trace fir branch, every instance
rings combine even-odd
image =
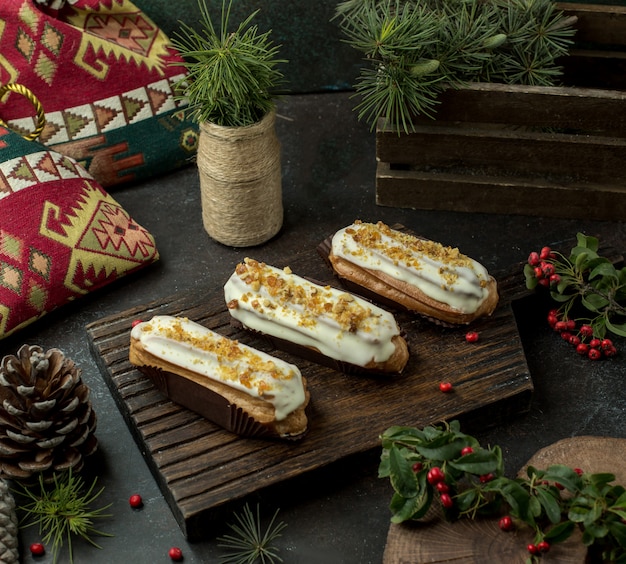
[[[235,514],[236,524],[228,524],[235,535],[228,534],[218,538],[219,546],[229,549],[231,553],[219,559],[221,564],[252,564],[258,560],[263,564],[271,564],[284,561],[277,554],[278,550],[273,545],[274,541],[281,536],[282,531],[286,528],[286,524],[282,522],[276,523],[278,509],[274,514],[264,533],[261,528],[260,508],[258,504],[254,515],[246,503],[241,514]]]
[[[27,502],[18,508],[25,513],[26,527],[38,525],[44,543],[52,545],[53,562],[56,563],[63,545],[67,543],[70,564],[73,564],[73,537],[80,537],[96,548],[101,548],[93,539],[93,535],[104,536],[113,536],[97,529],[94,525],[95,519],[111,517],[104,513],[111,505],[96,509],[90,507],[102,493],[104,488],[95,491],[97,479],[93,481],[90,487],[85,491],[85,484],[82,478],[74,476],[71,470],[61,475],[56,474],[50,487],[45,483],[41,474],[39,478],[39,491],[35,491],[23,484],[19,484],[20,489],[15,492],[26,498]]]
[[[198,122],[208,121],[218,125],[231,127],[251,125],[261,120],[274,106],[275,91],[285,78],[278,67],[288,61],[278,58],[279,47],[270,40],[271,30],[262,34],[252,22],[259,10],[253,12],[232,31],[229,30],[232,2],[223,0],[219,30],[215,27],[205,0],[198,0],[200,11],[200,31],[181,21],[181,31],[173,35],[172,42],[185,61],[179,64],[186,68],[188,76],[174,86],[183,93],[178,97],[188,100],[191,117]]]

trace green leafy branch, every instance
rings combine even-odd
[[[596,337],[603,338],[607,331],[622,337],[626,336],[626,267],[618,268],[607,258],[599,255],[599,242],[597,238],[577,233],[577,243],[571,250],[569,256],[551,250],[543,258],[537,253],[532,253],[524,267],[526,286],[530,289],[534,289],[539,285],[549,287],[551,298],[557,303],[564,319],[570,319],[581,306],[590,316],[584,320],[591,326]]]
[[[382,448],[379,477],[389,479],[394,491],[390,505],[393,523],[422,519],[437,500],[447,520],[508,514],[499,526],[507,531],[512,517],[517,524],[529,527],[534,533],[533,550],[547,551],[552,543],[564,542],[578,528],[582,530],[582,540],[585,546],[599,549],[605,559],[614,562],[626,562],[626,488],[613,484],[615,476],[609,473],[592,474],[557,464],[542,470],[529,466],[524,477],[511,479],[504,476],[502,454],[500,447],[482,448],[476,439],[461,432],[458,421],[418,429],[411,427],[391,427],[381,436]]]

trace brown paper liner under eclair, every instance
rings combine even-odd
[[[304,437],[306,432],[295,435],[281,436],[273,429],[271,424],[260,423],[238,406],[231,403],[222,396],[204,386],[175,373],[150,366],[141,366],[137,369],[148,377],[159,391],[172,401],[198,414],[221,427],[238,435],[257,438],[279,438],[285,440],[298,440]]]

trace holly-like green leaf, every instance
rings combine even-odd
[[[585,506],[577,505],[573,505],[568,512],[568,519],[575,523],[581,523],[585,521],[590,510],[590,508]]]
[[[556,497],[551,489],[539,487],[535,490],[535,494],[545,513],[550,522],[555,524],[561,521],[561,511],[558,498]]]
[[[468,489],[462,492],[461,492],[455,496],[455,502],[458,510],[461,514],[469,510],[474,504],[477,498],[477,491],[474,489]]]
[[[591,269],[589,275],[590,280],[600,277],[604,277],[612,279],[619,281],[619,277],[617,272],[613,264],[607,259],[600,258],[590,263],[589,268]]]
[[[585,524],[585,532],[590,534],[597,539],[603,538],[607,536],[609,532],[609,529],[607,525],[601,522],[594,521],[588,524]]]
[[[577,242],[578,246],[588,249],[592,251],[597,252],[599,248],[599,241],[596,237],[588,236],[584,234],[579,232],[577,235]]]
[[[441,461],[448,461],[458,457],[462,449],[467,443],[465,439],[461,437],[457,437],[450,440],[450,437],[438,437],[437,439],[430,442],[426,445],[420,445],[416,446],[417,452],[424,457],[432,460]]]
[[[609,318],[605,319],[606,327],[614,334],[619,336],[626,337],[626,323],[619,324],[613,323]]]
[[[612,521],[607,524],[610,533],[615,539],[620,546],[626,548],[626,524],[616,521]]]
[[[499,461],[497,453],[485,449],[481,449],[470,454],[465,455],[457,459],[449,461],[448,466],[461,471],[476,475],[481,475],[498,472],[499,466]]]
[[[566,520],[556,525],[548,530],[544,535],[544,539],[553,543],[559,543],[564,541],[569,538],[575,529],[575,523]]]
[[[596,294],[589,294],[582,296],[581,301],[585,308],[593,312],[601,312],[605,307],[609,305],[609,301],[606,297]]]
[[[397,493],[403,497],[408,498],[414,498],[418,493],[418,479],[416,473],[412,470],[412,465],[401,453],[394,445],[389,451],[389,463],[390,473],[389,477],[392,486]]]

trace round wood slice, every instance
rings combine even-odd
[[[382,564],[422,564],[431,563],[480,564],[502,562],[509,564],[524,564],[528,556],[525,546],[533,540],[533,532],[526,528],[506,533],[498,529],[498,518],[486,519],[461,519],[453,523],[445,521],[439,509],[432,509],[422,521],[390,525]],[[554,464],[564,464],[571,467],[579,467],[590,473],[607,472],[616,474],[616,484],[626,484],[626,439],[583,436],[564,439],[540,450],[520,469],[520,475],[530,465],[542,469]],[[567,542],[555,544],[541,559],[547,564],[585,564],[587,551],[581,541],[581,534],[577,531]]]

